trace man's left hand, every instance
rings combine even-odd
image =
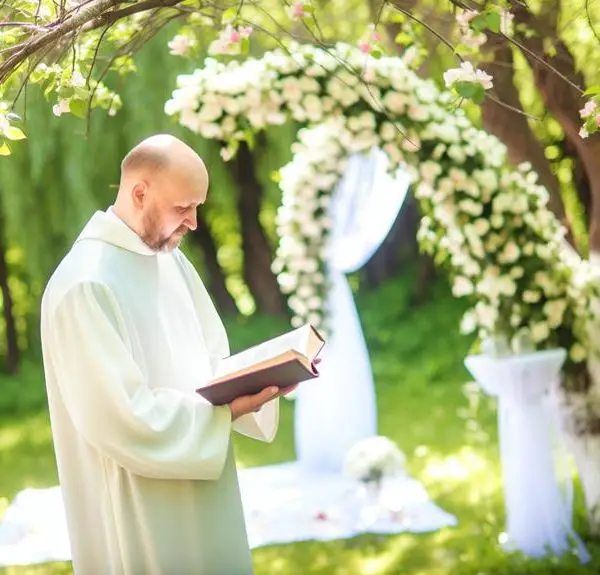
[[[280,397],[285,396],[293,392],[298,386],[298,383],[290,386],[280,388],[279,392],[275,395],[273,399]],[[322,361],[321,358],[316,358],[312,361],[311,365],[314,371],[317,372],[316,366]],[[257,412],[261,410],[262,406],[254,411]]]

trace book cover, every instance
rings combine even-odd
[[[216,372],[216,377],[205,386],[195,390],[213,405],[221,405],[229,403],[239,396],[255,394],[270,386],[287,387],[318,377],[319,374],[312,363],[321,350],[325,342],[323,338],[313,326],[307,325],[262,343],[225,359],[224,366]]]

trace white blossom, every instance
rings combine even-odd
[[[221,155],[229,161],[249,129],[258,130],[286,122],[291,118],[302,124],[291,162],[279,170],[281,201],[275,222],[279,241],[272,267],[294,313],[294,326],[313,319],[316,324],[324,317],[328,286],[324,272],[332,223],[329,211],[332,191],[345,171],[348,155],[378,147],[388,155],[390,173],[401,167],[413,183],[414,193],[424,215],[419,225],[418,242],[451,267],[453,295],[471,300],[473,306],[461,323],[461,331],[486,335],[503,326],[510,338],[518,330],[529,329],[539,348],[555,344],[551,332],[558,327],[572,339],[566,343],[571,361],[584,361],[590,344],[582,327],[591,315],[591,299],[600,280],[563,250],[564,230],[548,208],[548,192],[540,185],[530,165],[509,166],[506,146],[493,136],[473,126],[462,110],[447,111],[455,103],[455,94],[440,92],[433,82],[420,80],[400,58],[369,59],[365,75],[364,56],[355,48],[339,44],[334,55],[313,46],[297,45],[289,55],[281,49],[266,54],[262,59],[233,60],[226,64],[208,57],[203,68],[177,78],[177,87],[165,105],[165,113],[203,137],[221,140]],[[477,82],[487,91],[493,80],[467,62],[460,69],[448,71],[444,78],[451,88],[458,81]],[[469,29],[469,17],[464,17],[463,41],[481,41]],[[594,117],[596,104],[588,104],[582,111],[585,119]],[[186,52],[184,40],[171,43],[173,52]],[[340,65],[340,58],[357,73]]]
[[[461,297],[470,294],[474,292],[474,287],[471,281],[464,277],[459,276],[454,279],[452,290],[454,297]]]
[[[193,38],[187,35],[179,34],[169,41],[168,46],[171,54],[179,56],[184,56],[188,54],[191,48],[195,47],[195,42]]]
[[[493,88],[492,76],[479,69],[475,69],[471,62],[462,62],[459,68],[447,70],[444,74],[444,80],[446,87],[451,88],[456,82],[465,82],[480,83],[485,90]]]

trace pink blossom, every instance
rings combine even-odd
[[[250,26],[235,28],[229,23],[225,28],[221,30],[219,37],[210,44],[208,52],[212,55],[221,54],[234,54],[239,53],[239,49],[242,39],[249,37],[254,29]]]
[[[359,48],[362,53],[367,54],[371,53],[375,47],[375,43],[376,44],[381,41],[381,36],[375,29],[375,25],[372,23],[368,25],[369,32],[364,34],[358,44]]]
[[[304,17],[305,13],[304,3],[302,2],[298,2],[293,5],[293,12],[294,16],[301,18]]]
[[[589,100],[585,105],[580,111],[580,116],[584,119],[592,116],[592,115],[595,111],[597,108],[597,104],[595,100]]]
[[[463,12],[457,14],[456,19],[460,26],[466,27],[473,18],[478,15],[478,12],[470,10],[466,10]]]
[[[301,20],[307,16],[308,12],[306,8],[310,4],[310,0],[302,0],[292,4],[292,5],[288,7],[287,11],[290,18],[295,21]]]
[[[595,121],[597,126],[600,127],[600,114],[597,114],[595,117]]]
[[[254,29],[250,26],[234,28],[229,24],[223,32],[223,38],[227,43],[232,44],[239,44],[243,38],[248,38],[251,34]]]
[[[69,100],[65,99],[61,99],[58,103],[53,106],[53,114],[57,116],[70,112],[70,104]]]
[[[185,56],[193,45],[193,42],[191,38],[185,35],[178,34],[167,44],[170,49],[170,53],[174,55],[181,56]]]

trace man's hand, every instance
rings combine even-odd
[[[297,388],[297,384],[291,386],[280,388],[273,386],[265,389],[261,392],[253,395],[242,396],[237,398],[228,404],[231,411],[233,421],[244,415],[254,412],[258,412],[262,407],[266,403],[277,397],[284,396],[292,392]],[[316,358],[312,363],[313,368],[316,372],[316,365],[321,362],[321,358]]]
[[[259,411],[265,403],[277,397],[285,395],[294,390],[298,386],[295,385],[281,388],[274,386],[265,389],[259,393],[252,395],[241,396],[233,400],[229,405],[231,412],[233,421],[246,414]]]

